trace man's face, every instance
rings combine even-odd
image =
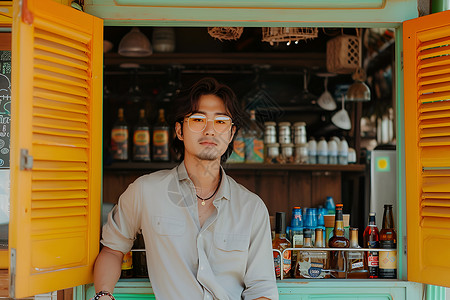
[[[222,132],[220,130],[227,118],[231,117],[226,110],[223,100],[214,95],[204,95],[200,97],[198,104],[198,110],[191,115],[186,116],[182,125],[176,123],[176,132],[179,139],[184,141],[185,153],[185,159],[190,156],[202,160],[214,160],[219,159],[225,152],[232,139],[235,130],[234,126],[229,130]],[[205,119],[197,118],[189,120],[190,116],[206,117]],[[200,129],[204,126],[199,126],[200,123],[206,124],[203,130]],[[189,126],[188,122],[192,122]],[[183,126],[182,130],[181,132],[181,126]]]

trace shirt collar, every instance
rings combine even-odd
[[[219,189],[218,190],[216,194],[215,199],[220,199],[224,198],[225,199],[230,200],[231,196],[230,186],[228,178],[222,166],[220,166],[220,170],[222,174],[222,178]],[[177,172],[178,180],[181,181],[186,180],[190,180],[183,160],[177,167]]]

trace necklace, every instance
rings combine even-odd
[[[220,174],[220,178],[216,188],[212,194],[210,194],[212,195],[206,198],[202,198],[196,194],[197,198],[200,198],[198,199],[202,200],[201,205],[204,206],[206,205],[205,201],[211,199],[216,193],[220,185],[222,176],[221,171]]]

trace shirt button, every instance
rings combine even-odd
[[[200,267],[200,270],[203,270],[203,267]]]

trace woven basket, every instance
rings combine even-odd
[[[327,42],[327,69],[329,72],[341,74],[351,74],[358,68],[359,64],[359,42],[358,37],[350,35],[341,35],[337,37],[332,39]]]
[[[243,27],[208,27],[208,32],[211,36],[220,40],[234,40],[239,39],[243,31]]]

